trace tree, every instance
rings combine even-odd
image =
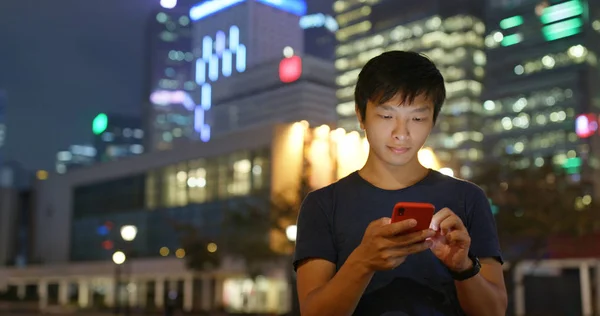
[[[554,237],[572,239],[598,232],[600,227],[599,204],[591,199],[591,185],[585,179],[578,181],[577,170],[569,170],[553,165],[551,159],[546,159],[542,167],[519,168],[519,164],[523,161],[523,157],[510,156],[493,163],[485,165],[484,172],[472,181],[482,186],[490,198],[496,219],[501,246],[506,260],[510,262],[508,276],[512,275],[513,268],[524,259],[537,260],[552,255],[552,245],[547,241]],[[509,277],[509,293],[514,285]]]

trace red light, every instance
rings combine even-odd
[[[113,228],[114,224],[110,221],[106,221],[104,225],[109,231]]]
[[[102,241],[102,246],[105,250],[109,250],[113,249],[114,246],[112,241],[108,240],[107,240],[103,242]]]
[[[576,134],[581,138],[587,138],[592,136],[598,129],[599,124],[598,119],[596,115],[591,113],[589,114],[583,114],[579,115],[576,119],[576,124],[575,128],[576,130]]]
[[[279,74],[280,80],[284,83],[289,83],[293,82],[297,80],[301,77],[302,71],[302,59],[298,56],[293,56],[288,58],[284,58],[280,63],[279,68]]]

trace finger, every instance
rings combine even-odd
[[[380,227],[388,225],[391,223],[391,218],[387,217],[383,217],[375,220],[370,223],[369,226]]]
[[[455,214],[448,208],[444,208],[439,211],[433,216],[431,221],[430,228],[434,230],[434,231],[438,231],[440,227],[441,222],[443,222],[446,218],[450,217]]]
[[[400,257],[406,256],[424,251],[430,248],[432,244],[432,240],[424,240],[426,241],[415,243],[413,244],[408,246],[395,248],[391,249],[393,256]]]
[[[401,221],[393,223],[392,223],[383,227],[382,226],[381,235],[387,237],[397,235],[412,228],[416,226],[417,222],[415,219],[408,219],[406,220]]]
[[[446,235],[446,240],[451,243],[457,243],[461,244],[462,243],[466,243],[470,241],[470,237],[468,233],[465,231],[460,230],[456,230],[451,232]]]
[[[466,229],[463,224],[461,219],[456,215],[453,214],[453,215],[443,220],[439,225],[440,230],[443,235],[444,235],[454,230],[459,230],[463,231],[466,230]]]
[[[407,246],[416,243],[421,242],[436,235],[436,232],[430,229],[425,230],[405,235],[398,235],[388,238],[391,247],[402,246]]]

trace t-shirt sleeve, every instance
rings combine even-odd
[[[321,197],[325,193],[322,189],[314,192],[309,193],[303,202],[300,209],[297,224],[297,234],[293,265],[295,270],[303,260],[316,258],[323,259],[331,262],[335,264],[337,260],[337,253],[335,249],[331,224],[326,212],[331,210],[326,210]]]
[[[466,225],[471,237],[471,246],[470,250],[473,255],[479,258],[494,258],[503,264],[503,260],[498,237],[496,222],[492,212],[490,203],[483,190],[476,185],[472,185],[472,189],[468,191],[465,202],[466,208],[467,221]]]

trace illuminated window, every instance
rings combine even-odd
[[[232,195],[244,195],[249,193],[251,188],[251,177],[252,165],[249,159],[245,159],[234,162],[233,167],[233,180],[228,186],[228,192]]]

